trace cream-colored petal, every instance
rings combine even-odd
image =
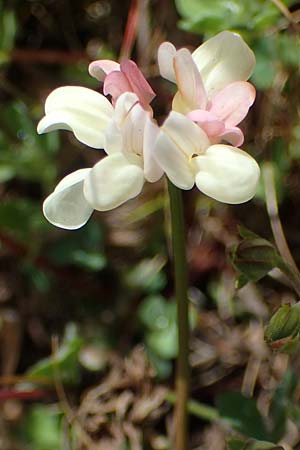
[[[123,123],[121,130],[123,141],[123,151],[126,157],[130,162],[135,163],[142,166],[143,154],[143,150],[144,132],[146,121],[149,116],[149,113],[143,109],[139,103],[138,103],[132,107]]]
[[[143,153],[144,161],[144,175],[146,180],[150,182],[155,182],[159,180],[163,175],[163,171],[157,162],[154,155],[154,150],[156,142],[159,132],[159,128],[157,124],[148,116],[146,120],[144,131]]]
[[[219,144],[212,146],[206,150],[205,154],[193,158],[194,169],[196,174],[195,181],[198,189],[207,195],[221,202],[232,204],[236,204],[243,203],[251,199],[255,194],[260,174],[260,170],[258,165],[254,159],[247,153],[240,149],[231,146]]]
[[[88,70],[91,76],[95,78],[100,81],[103,81],[105,78],[105,76],[113,71],[120,70],[120,64],[114,61],[110,60],[97,60],[90,63]]]
[[[119,206],[125,202],[135,197],[141,192],[144,182],[143,170],[136,165],[130,164],[123,154],[119,153],[115,153],[104,158],[94,166],[84,181],[84,195],[89,204],[95,209],[101,211],[105,211],[110,210]]]
[[[171,112],[163,124],[162,128],[172,140],[181,150],[185,155],[189,157],[195,154],[200,154],[210,146],[210,142],[205,132],[197,125],[190,119],[182,114],[178,113],[172,110]]]
[[[185,104],[188,105],[189,111],[197,109],[205,109],[207,104],[207,99],[205,89],[198,69],[188,49],[183,48],[183,49],[178,50],[174,58],[174,67],[178,89],[182,97]]]
[[[207,93],[209,98],[228,84],[237,81],[246,81],[252,73],[255,65],[255,55],[245,42],[240,35],[227,31],[223,31],[205,42],[193,52],[192,56],[199,70]]]
[[[182,189],[187,190],[192,188],[194,184],[194,174],[188,157],[168,135],[162,128],[157,138],[153,149],[153,153],[159,165],[173,184]]]
[[[90,89],[76,86],[66,86],[53,90],[46,99],[45,108],[45,117],[39,122],[37,130],[39,134],[59,129],[71,130],[79,141],[93,148],[103,148],[104,142],[104,132],[112,118],[113,114],[113,108],[109,101],[102,95]]]
[[[173,63],[174,56],[176,55],[176,49],[172,43],[168,42],[163,42],[160,46],[158,50],[158,63],[161,76],[166,79],[172,82],[176,83],[176,78]]]
[[[115,121],[112,121],[107,128],[105,134],[105,142],[104,146],[105,152],[109,155],[115,153],[117,153],[122,152],[123,146],[123,139],[122,134],[119,127],[117,125]]]
[[[91,169],[81,169],[74,172],[63,178],[56,187],[53,193],[46,198],[43,204],[43,213],[49,222],[58,227],[71,230],[80,228],[88,221],[93,211],[93,209],[86,200],[83,194],[83,183],[86,176],[87,176]]]
[[[122,94],[118,97],[118,98],[115,105],[114,118],[114,119],[116,123],[119,127],[122,127],[125,120],[133,106],[139,102],[138,96],[135,93],[131,92],[127,92]]]

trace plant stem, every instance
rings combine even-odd
[[[173,260],[174,265],[175,287],[175,291],[177,307],[178,348],[177,368],[176,377],[176,395],[175,418],[175,450],[188,450],[188,419],[187,406],[189,394],[189,331],[187,290],[188,286],[188,277],[185,242],[185,232],[183,208],[182,195],[181,190],[176,187],[168,180],[168,188],[170,203],[172,234]]]
[[[192,399],[188,401],[188,403],[187,408],[189,413],[203,420],[210,421],[215,421],[220,420],[220,416],[218,410],[208,405],[199,402],[195,400]],[[166,395],[166,400],[173,404],[176,404],[176,394],[172,392],[168,392]]]
[[[292,284],[299,296],[300,294],[300,272],[290,251],[284,232],[280,218],[278,208],[278,203],[275,184],[273,165],[269,161],[263,165],[263,175],[265,191],[266,204],[274,239],[278,250],[283,259],[287,262],[287,266],[284,271],[289,277]]]

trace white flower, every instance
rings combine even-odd
[[[191,120],[182,114],[172,111],[161,128],[155,143],[153,152],[157,161],[173,184],[182,189],[190,189],[195,185],[205,194],[221,202],[232,204],[242,203],[251,199],[255,195],[260,173],[259,166],[253,158],[241,149],[227,145],[220,144],[212,145],[204,131]]]
[[[106,115],[95,107],[92,112],[93,117],[84,140],[90,144],[100,142],[107,155],[92,168],[82,169],[67,176],[58,184],[54,191],[44,202],[43,210],[46,217],[51,223],[62,228],[71,229],[79,228],[85,224],[94,210],[104,211],[112,209],[137,196],[142,190],[145,180],[152,182],[156,181],[162,176],[163,172],[152,156],[152,148],[158,133],[158,127],[154,124],[150,111],[145,111],[141,106],[135,93],[124,93],[116,100],[115,109],[108,110]],[[72,118],[72,128],[68,119],[68,127],[72,129],[75,135],[83,141],[80,124],[80,117],[86,122],[89,112],[83,108],[69,108],[67,119]],[[47,109],[45,118],[39,123],[39,131],[50,131],[57,128],[66,128],[66,123],[61,126],[59,108],[53,108],[53,115],[49,118]],[[97,107],[102,102],[107,107],[100,94],[101,100],[86,91],[88,98],[93,97]],[[61,91],[54,91],[56,96],[60,92],[64,97],[65,93],[69,94],[69,90],[61,87]],[[100,128],[95,127],[97,114],[102,122]],[[79,95],[83,95],[83,91],[79,88]],[[54,98],[52,92],[46,102],[46,106],[50,96]],[[42,123],[48,120],[47,127]],[[65,106],[64,98],[60,102]]]
[[[218,143],[225,140],[235,146],[239,146],[243,143],[244,137],[242,132],[237,126],[245,117],[255,98],[255,89],[250,83],[246,82],[253,70],[255,63],[254,54],[240,36],[234,33],[224,31],[204,43],[191,54],[188,49],[183,48],[177,51],[173,44],[166,42],[161,45],[158,52],[158,59],[161,75],[177,84],[178,90],[173,100],[172,110],[188,115],[194,121],[198,123],[207,134],[213,143]]]

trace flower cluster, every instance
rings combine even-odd
[[[136,64],[129,59],[120,63],[107,60],[94,61],[89,67],[90,75],[103,82],[103,95],[87,88],[75,86],[60,87],[49,94],[45,104],[45,115],[38,125],[38,134],[58,129],[70,130],[80,142],[93,148],[104,149],[106,155],[94,167],[78,170],[63,178],[52,193],[44,202],[43,209],[46,218],[55,225],[67,229],[77,229],[86,223],[94,210],[103,211],[110,210],[135,197],[141,192],[145,181],[153,183],[165,174],[173,184],[182,189],[191,189],[195,184],[200,191],[219,201],[231,204],[243,203],[251,199],[255,194],[260,172],[256,161],[240,148],[244,139],[242,131],[237,126],[245,117],[255,98],[255,89],[247,80],[252,73],[255,63],[254,54],[239,35],[224,31],[204,43],[192,53],[186,48],[178,50],[169,42],[162,43],[158,52],[158,63],[161,76],[176,84],[178,89],[173,99],[172,109],[161,127],[156,124],[150,104],[155,94]]]

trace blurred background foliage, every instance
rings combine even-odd
[[[140,197],[111,212],[95,214],[83,229],[71,232],[57,229],[46,222],[41,211],[42,202],[61,177],[80,167],[88,167],[101,157],[101,152],[85,148],[67,132],[36,135],[36,124],[42,116],[44,99],[55,87],[70,84],[102,89],[87,73],[87,64],[94,59],[132,56],[141,66],[157,94],[154,105],[161,121],[169,108],[173,93],[170,86],[157,75],[156,50],[164,39],[193,50],[205,39],[224,29],[238,31],[255,51],[257,64],[252,80],[257,89],[257,101],[243,125],[246,137],[244,147],[260,162],[264,175],[256,198],[246,205],[230,206],[219,204],[195,191],[184,193],[187,224],[187,247],[190,271],[190,308],[192,383],[191,418],[191,448],[206,450],[272,449],[277,444],[298,449],[300,441],[299,350],[290,355],[272,351],[264,339],[264,325],[280,304],[293,304],[298,300],[291,287],[277,272],[266,275],[276,264],[263,254],[261,262],[252,251],[251,267],[258,267],[243,279],[244,288],[236,290],[237,275],[228,258],[228,251],[239,242],[238,224],[242,223],[265,239],[273,241],[266,203],[275,184],[284,231],[296,262],[300,265],[300,180],[300,3],[296,0],[174,0],[127,0],[122,2],[105,0],[0,0],[0,340],[1,348],[0,403],[0,450],[48,450],[71,449],[126,450],[170,450],[173,373],[177,349],[172,271],[169,255],[169,215],[163,182],[147,186]],[[241,245],[235,251],[234,267],[243,273],[246,267]],[[274,180],[264,168],[267,164],[274,174]]]

